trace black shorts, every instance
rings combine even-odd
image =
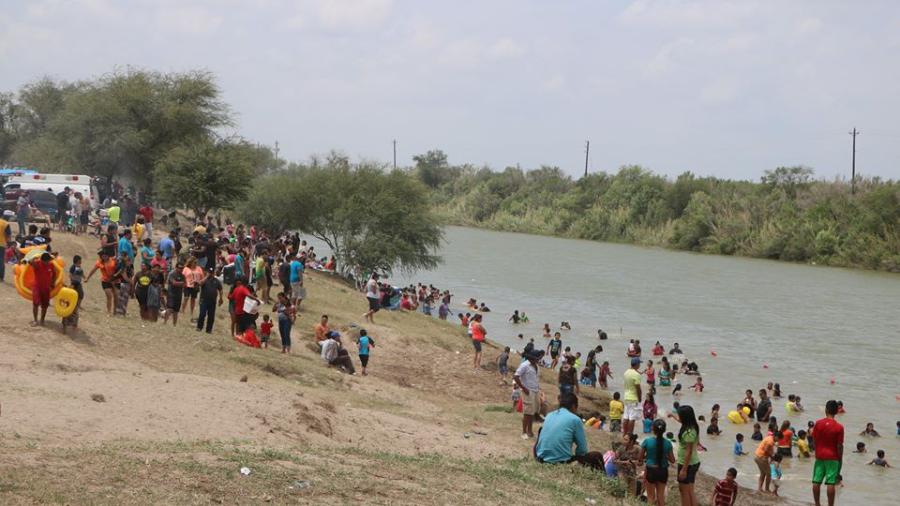
[[[170,293],[167,299],[167,307],[170,312],[178,313],[182,305],[182,294],[178,293]]]
[[[379,311],[380,307],[379,299],[375,298],[367,297],[368,302],[369,306],[369,310],[375,312]]]
[[[114,286],[112,282],[102,281],[101,280],[101,285],[102,289],[106,290],[107,289],[112,289]]]
[[[696,476],[700,466],[700,463],[692,465],[688,465],[686,474],[685,479],[677,479],[678,483],[683,484],[692,484],[695,482]],[[677,465],[678,474],[680,475],[681,470],[683,466],[681,463]]]
[[[550,354],[551,358],[554,359],[558,358],[559,354],[558,350],[557,352],[555,352],[551,351]]]
[[[89,212],[82,212],[80,216],[80,221],[81,225],[88,225],[89,223]]]
[[[255,318],[253,314],[245,313],[240,315],[236,315],[236,325],[238,333],[242,333],[246,330],[254,326]]]
[[[472,339],[473,346],[476,352],[481,352],[482,350],[482,342],[477,340]]]
[[[651,483],[667,483],[668,479],[668,467],[652,466],[646,466],[646,471],[645,475],[648,482]]]
[[[793,457],[792,452],[792,448],[790,447],[777,447],[777,453],[783,457],[791,458]]]
[[[360,361],[362,365],[362,367],[367,367],[368,362],[369,358],[369,355],[359,355]]]

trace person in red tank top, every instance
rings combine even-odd
[[[33,312],[33,319],[32,326],[43,325],[48,307],[50,302],[50,295],[53,282],[56,276],[56,268],[51,262],[52,258],[49,253],[43,253],[40,258],[33,260],[31,264],[34,274],[34,281],[32,286]],[[38,310],[40,307],[40,320],[38,317]]]
[[[472,333],[472,340],[475,351],[475,355],[473,361],[474,368],[476,371],[480,369],[482,356],[482,344],[485,339],[486,331],[481,322],[482,318],[482,314],[478,314],[473,317],[473,323],[471,327]]]

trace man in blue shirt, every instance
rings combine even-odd
[[[295,307],[299,305],[305,297],[306,294],[303,285],[303,275],[305,267],[299,256],[290,262],[290,271],[289,280],[291,288],[291,293]]]
[[[535,447],[535,456],[541,463],[568,463],[576,460],[581,461],[588,452],[587,443],[582,420],[573,412],[577,411],[578,403],[577,397],[571,393],[560,394],[560,407],[546,416]],[[575,454],[571,453],[573,444],[575,445]]]
[[[171,259],[174,254],[175,244],[172,236],[176,233],[171,231],[168,236],[160,240],[159,244],[159,248],[162,253],[164,257],[167,261]]]
[[[120,256],[123,254],[127,254],[130,260],[133,262],[136,253],[133,244],[131,243],[131,239],[132,235],[130,229],[126,229],[123,235],[118,242],[118,252]]]

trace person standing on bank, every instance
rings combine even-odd
[[[534,437],[532,424],[535,416],[540,413],[540,392],[538,366],[539,361],[543,358],[543,351],[531,350],[525,356],[526,360],[521,363],[514,374],[514,382],[520,389],[522,393],[523,408],[522,431],[521,439],[527,439]]]

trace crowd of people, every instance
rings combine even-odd
[[[580,414],[577,403],[583,387],[607,389],[613,374],[609,361],[599,359],[604,348],[600,343],[583,355],[563,345],[561,333],[543,324],[542,335],[549,341],[539,348],[532,337],[518,353],[522,360],[513,372],[513,405],[522,413],[521,438],[534,440],[534,458],[543,463],[579,462],[623,480],[631,494],[646,495],[648,502],[664,505],[670,465],[674,465],[682,505],[699,505],[694,489],[702,451],[700,423],[707,422],[706,436],[718,437],[720,417],[736,424],[754,424],[750,439],[759,443],[752,456],[759,469],[758,490],[777,495],[785,457],[814,458],[813,491],[816,505],[824,482],[829,505],[834,504],[835,488],[841,485],[844,429],[835,419],[844,410],[840,401],[827,401],[824,418],[797,431],[790,420],[777,421],[773,401],[783,398],[780,385],[774,382],[758,390],[758,400],[750,388],[724,417],[716,403],[707,420],[690,406],[677,401],[683,390],[678,377],[691,377],[693,392],[703,392],[704,385],[698,362],[685,359],[677,342],[667,351],[658,340],[646,360],[639,340],[631,339],[625,353],[630,367],[623,373],[623,392],[613,392],[607,413]],[[208,216],[193,223],[188,231],[182,230],[175,215],[167,216],[168,233],[154,233],[155,212],[148,204],[124,214],[114,199],[98,215],[98,249],[93,262],[73,255],[66,283],[79,294],[79,308],[85,297],[84,285],[99,275],[108,317],[128,316],[130,302],[135,299],[142,324],[188,321],[199,332],[213,333],[218,308],[228,302],[229,334],[242,341],[248,332],[258,334],[261,348],[269,348],[274,329],[278,329],[281,353],[291,353],[291,332],[307,294],[304,283],[306,269],[335,270],[335,258],[318,259],[314,248],[292,233],[274,234]],[[432,285],[419,284],[396,288],[373,273],[359,287],[369,302],[364,320],[373,324],[376,312],[385,308],[449,319],[453,294]],[[50,284],[55,277],[51,228],[19,223],[18,235],[13,237],[10,223],[15,213],[6,212],[0,224],[4,263],[17,257],[21,247],[40,246],[45,252],[34,258],[33,325],[43,325],[49,303]],[[340,333],[330,326],[328,315],[322,315],[313,332],[323,361],[351,375],[358,371]],[[471,298],[457,316],[473,345],[473,370],[482,371],[483,345],[488,335],[483,318],[491,309]],[[717,484],[711,502],[716,505],[735,504],[737,470],[731,467]],[[609,451],[589,452],[585,432],[595,427],[622,434]],[[366,375],[375,340],[362,328],[354,336],[361,375]],[[541,390],[540,369],[557,371],[558,395],[549,395]],[[505,347],[496,360],[502,384],[507,384],[512,349]],[[800,395],[788,394],[785,403],[786,416],[798,416],[805,411]],[[656,397],[663,392],[673,396],[673,410],[668,415],[658,407]],[[743,457],[745,436],[741,432],[735,436],[734,455]],[[63,321],[64,327],[78,327],[78,309]],[[883,450],[869,464],[890,468]],[[527,322],[528,317],[516,310],[508,320],[515,324]],[[870,423],[860,436],[880,436]],[[559,409],[550,412],[551,397],[559,401]],[[678,424],[677,436],[668,430],[668,422]],[[858,443],[856,453],[867,452],[864,442]],[[604,342],[608,335],[599,328],[597,338]],[[563,321],[559,330],[571,330],[570,323]],[[270,305],[274,320],[261,309]],[[77,233],[66,226],[61,222],[58,228]],[[534,423],[542,424],[535,435]]]

